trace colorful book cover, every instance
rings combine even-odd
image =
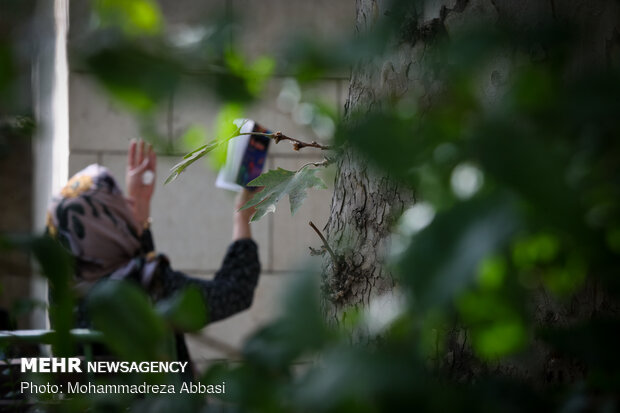
[[[248,185],[249,182],[256,178],[262,173],[266,160],[267,153],[270,142],[269,138],[264,136],[251,134],[252,132],[271,133],[269,131],[252,120],[246,119],[240,119],[234,122],[240,127],[240,132],[244,134],[231,139],[228,144],[227,157],[226,163],[219,172],[216,182],[217,187],[239,192]]]
[[[236,183],[247,188],[247,184],[259,176],[262,172],[265,163],[268,147],[270,143],[270,139],[267,137],[259,135],[250,135],[239,169],[239,172],[237,176]],[[271,133],[269,131],[255,124],[253,132]]]

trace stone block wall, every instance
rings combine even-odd
[[[157,250],[168,255],[174,268],[197,277],[211,277],[219,267],[231,237],[234,194],[214,187],[216,172],[203,163],[192,166],[173,183],[164,186],[163,181],[182,154],[177,139],[188,126],[200,125],[209,131],[220,107],[211,97],[184,90],[173,96],[156,121],[157,129],[165,135],[175,153],[171,156],[158,156],[157,183],[152,207],[153,229]],[[200,368],[220,358],[235,358],[244,338],[276,313],[279,295],[296,268],[309,258],[309,246],[320,248],[321,241],[308,225],[310,219],[321,229],[329,216],[331,190],[310,190],[308,198],[295,216],[291,217],[287,199],[280,202],[275,213],[267,216],[253,226],[254,237],[259,245],[263,273],[251,309],[228,319],[208,326],[201,333],[189,338],[190,352]],[[325,40],[352,34],[355,14],[354,0],[319,0],[312,2],[297,0],[229,0],[224,1],[166,0],[159,2],[165,17],[168,30],[174,30],[175,26],[196,24],[218,9],[236,15],[243,21],[235,34],[249,57],[267,53],[278,59],[280,47],[297,30]],[[112,103],[86,73],[71,72],[69,81],[70,175],[94,161],[109,167],[123,187],[127,145],[130,139],[139,136],[139,128],[135,119]],[[265,126],[305,140],[320,140],[310,128],[299,123],[297,117],[276,102],[282,89],[289,81],[285,73],[279,73],[269,83],[259,102],[247,109],[246,116],[255,119]],[[307,89],[302,89],[302,100],[318,99],[333,106],[341,116],[348,87],[348,73],[332,74]],[[285,141],[271,147],[266,168],[296,169],[307,162],[321,160],[321,154],[310,148],[295,153]],[[85,23],[83,2],[74,0],[71,4],[71,39],[77,38]],[[322,176],[331,189],[333,182],[333,172],[325,171]]]

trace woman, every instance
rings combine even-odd
[[[251,305],[260,270],[256,243],[251,239],[250,218],[254,209],[238,210],[248,200],[251,193],[245,189],[237,198],[233,224],[233,242],[229,247],[221,267],[212,281],[192,278],[171,268],[165,255],[155,253],[150,230],[150,202],[154,191],[156,156],[151,146],[146,147],[143,141],[132,141],[129,148],[126,180],[127,194],[126,198],[107,169],[95,164],[91,165],[74,175],[52,202],[47,212],[47,227],[49,234],[58,239],[71,253],[75,259],[74,287],[78,297],[77,316],[77,326],[84,328],[91,327],[85,310],[84,299],[94,284],[104,279],[119,279],[132,280],[140,284],[155,302],[189,286],[195,286],[201,291],[206,303],[210,322],[222,319],[245,309]],[[181,336],[179,357],[187,353]]]

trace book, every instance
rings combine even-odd
[[[240,119],[235,121],[235,125],[240,126],[240,132],[245,134],[232,138],[228,143],[226,162],[219,172],[216,181],[216,187],[238,192],[245,188],[252,189],[246,185],[262,173],[271,139],[265,136],[250,134],[251,132],[272,133],[254,121],[247,119]]]

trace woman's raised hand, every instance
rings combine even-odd
[[[254,193],[244,188],[237,196],[235,200],[235,206],[233,222],[233,241],[246,238],[251,238],[250,220],[255,211],[255,207],[251,207],[247,209],[241,210],[239,209],[243,206],[253,197]]]
[[[127,196],[135,218],[142,228],[147,225],[150,215],[150,202],[154,191],[155,185],[156,155],[151,145],[146,146],[144,140],[137,140],[133,139],[129,146],[126,179]]]

